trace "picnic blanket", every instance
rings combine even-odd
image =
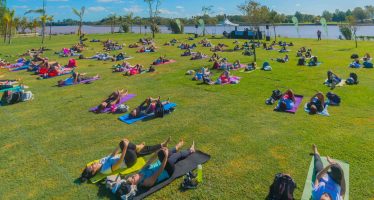
[[[294,95],[295,97],[295,102],[293,108],[289,110],[282,111],[280,112],[285,112],[295,114],[298,109],[298,108],[302,101],[303,97],[302,95]],[[280,111],[277,107],[273,110],[276,111]]]
[[[94,177],[93,176],[90,180],[91,183],[96,183],[102,180],[108,176],[112,175],[116,175],[120,174],[123,175],[127,175],[135,172],[140,170],[146,163],[145,159],[142,157],[138,157],[135,164],[129,168],[121,169],[115,170],[117,171],[112,172],[112,174],[106,175],[101,173],[97,173]],[[99,160],[95,160],[85,165],[88,166],[95,162],[99,162]]]
[[[117,107],[122,104],[128,101],[136,96],[135,94],[127,94],[125,97],[124,95],[116,105],[115,103],[115,107]],[[106,108],[101,112],[104,113],[110,112],[111,108]],[[98,106],[92,108],[88,111],[95,112],[96,112],[96,111],[98,108]]]
[[[138,121],[145,119],[150,118],[154,116],[154,114],[153,112],[149,114],[144,114],[136,118],[130,116],[130,114],[126,114],[120,117],[119,116],[119,120],[127,124],[132,124]],[[163,106],[165,111],[169,111],[177,106],[175,103],[169,103]]]
[[[137,192],[137,196],[134,197],[133,200],[137,200],[144,199],[144,198],[161,189],[166,186],[172,182],[176,179],[182,176],[195,169],[196,169],[199,164],[203,164],[210,160],[210,155],[207,154],[200,151],[196,151],[196,152],[190,155],[186,158],[177,162],[175,166],[174,172],[170,178],[162,182],[157,184],[150,188],[146,190],[142,189],[142,188],[138,191]]]
[[[312,187],[314,183],[313,181],[315,178],[314,176],[313,178],[314,166],[314,157],[313,157],[310,164],[309,168],[308,173],[304,187],[303,193],[301,199],[304,200],[310,200],[312,195]],[[345,195],[344,200],[349,200],[349,164],[339,160],[334,160],[338,163],[339,163],[342,168],[344,173],[344,177],[346,182],[346,191]],[[326,157],[321,157],[322,162],[324,166],[327,166],[328,164]]]

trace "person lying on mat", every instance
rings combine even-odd
[[[252,62],[252,63],[247,65],[244,69],[246,71],[252,71],[256,69],[257,67],[257,63],[256,62]]]
[[[344,199],[345,194],[346,190],[346,184],[342,167],[336,162],[328,156],[327,157],[328,165],[324,167],[320,157],[320,155],[315,144],[313,144],[312,149],[313,149],[314,163],[314,171],[315,181],[313,185],[312,196],[312,200],[340,200]]]
[[[292,109],[296,101],[295,102],[295,97],[294,92],[290,89],[288,89],[282,96],[278,102],[277,109],[283,111],[289,110]]]
[[[130,76],[142,73],[144,71],[143,69],[143,65],[137,64],[133,67],[130,67],[129,70],[128,70],[122,75],[126,76]]]
[[[100,113],[106,108],[110,108],[115,105],[119,103],[121,99],[122,98],[128,94],[128,90],[125,90],[121,89],[123,90],[118,90],[114,92],[106,99],[99,105],[96,111],[96,113]]]
[[[329,70],[327,73],[327,80],[326,82],[327,84],[336,85],[338,84],[343,80],[340,78],[335,74],[331,71]]]
[[[231,69],[237,69],[241,68],[241,64],[239,60],[236,60],[232,65],[230,68]]]
[[[148,146],[143,143],[137,145],[133,143],[129,142],[129,140],[125,138],[126,139],[121,140],[119,144],[111,154],[103,158],[98,161],[91,164],[84,169],[79,179],[81,182],[85,182],[93,177],[98,173],[101,173],[106,175],[110,175],[115,171],[119,169],[123,169],[128,168],[132,166],[136,163],[137,157],[145,156],[154,153],[162,148],[166,147],[170,141],[170,137],[162,143],[150,146]]]
[[[86,75],[87,74],[83,73],[74,72],[71,77],[65,80],[65,81],[63,80],[59,80],[58,82],[58,86],[63,86],[67,84],[66,82],[67,80],[71,80],[72,78],[72,84],[76,84],[81,82],[82,81],[87,80],[100,78],[100,76],[98,75],[91,77],[86,76]]]
[[[286,54],[284,58],[276,58],[276,61],[281,63],[285,63],[289,61],[289,56]]]
[[[151,98],[153,97],[149,97],[144,101],[136,108],[130,112],[130,117],[136,118],[141,116],[145,114],[148,114],[155,113],[158,107],[168,104],[170,99],[169,98],[165,101],[161,102],[160,97],[156,98],[158,99]]]
[[[164,62],[168,62],[171,60],[167,59],[166,60],[166,56],[161,56],[153,62],[154,65],[161,64],[166,63]]]
[[[124,193],[123,195],[131,194],[132,192],[134,198],[136,195],[137,188],[142,188],[147,189],[152,187],[171,177],[174,173],[175,165],[177,162],[186,158],[190,155],[195,152],[195,148],[194,141],[189,149],[179,151],[185,143],[182,139],[174,148],[169,149],[165,147],[162,148],[150,158],[145,166],[137,173],[127,178]]]
[[[229,83],[230,81],[231,75],[230,77],[230,72],[227,70],[225,70],[219,77],[217,82],[219,82],[221,84]]]
[[[308,104],[307,102],[307,107],[309,111],[309,114],[317,114],[317,112],[322,112],[325,108],[325,98],[323,94],[324,93],[319,92],[313,96],[310,100]]]
[[[192,53],[191,49],[187,49],[183,54],[180,55],[183,56],[191,56],[192,54]]]
[[[202,59],[207,56],[203,54],[200,52],[195,53],[197,54],[192,55],[191,60],[197,60]]]

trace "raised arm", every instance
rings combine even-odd
[[[116,147],[114,151],[113,151],[111,155],[112,157],[116,155],[117,153],[118,155],[119,147]]]
[[[327,173],[331,166],[331,164],[327,166],[323,169],[323,170],[318,173],[315,181],[314,186],[317,187],[319,183],[319,181],[323,176],[323,175]]]
[[[127,139],[125,139],[123,140],[124,144],[124,148],[122,150],[121,156],[119,160],[112,166],[112,171],[115,171],[120,168],[120,167],[122,163],[123,161],[124,163],[124,158],[126,153],[129,142]]]
[[[167,162],[168,156],[168,149],[166,148],[162,148],[163,153],[164,151],[165,156],[162,162],[162,165],[161,166],[156,173],[154,173],[151,177],[147,178],[143,183],[143,186],[148,187],[152,187],[155,183],[157,179],[162,172],[165,168]]]

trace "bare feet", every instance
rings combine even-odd
[[[145,142],[143,142],[137,145],[136,146],[136,151],[139,152],[144,148],[145,144]]]
[[[195,145],[194,140],[190,148],[190,152],[193,153],[197,150],[195,150]]]
[[[331,164],[335,164],[336,162],[328,156],[327,157],[327,161]]]
[[[312,145],[313,153],[319,155],[319,153],[315,144]]]
[[[170,136],[166,139],[168,140],[166,140],[162,143],[161,144],[162,147],[167,147],[169,142],[171,141],[171,137]]]
[[[184,141],[182,138],[177,145],[175,147],[177,151],[184,145]]]

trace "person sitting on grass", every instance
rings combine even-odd
[[[95,112],[98,113],[102,113],[106,108],[110,108],[119,103],[121,99],[122,98],[128,94],[128,90],[125,90],[121,89],[123,90],[118,90],[114,92],[106,99],[99,105]]]
[[[310,100],[308,104],[307,102],[307,107],[309,111],[309,114],[317,114],[318,112],[322,112],[325,108],[325,98],[322,92],[319,92],[313,96]]]
[[[284,53],[289,51],[288,50],[287,51],[286,46],[282,46],[281,50],[279,50],[280,53]]]
[[[252,63],[247,65],[244,69],[244,71],[251,71],[256,70],[257,66],[256,62],[252,62]]]
[[[241,50],[240,46],[239,45],[235,45],[234,49],[232,50],[237,51]]]
[[[214,54],[210,57],[209,62],[216,61],[220,59],[221,57],[216,53],[212,53]]]
[[[154,65],[163,64],[166,62],[169,62],[171,60],[167,59],[166,60],[166,56],[161,56],[153,62]]]
[[[343,80],[340,78],[330,70],[327,73],[327,79],[326,84],[330,86],[332,87],[330,88],[333,88]]]
[[[370,59],[365,59],[364,57],[363,68],[373,68],[373,64]]]
[[[150,146],[148,146],[143,143],[137,145],[133,143],[129,142],[129,140],[125,138],[121,140],[119,144],[111,154],[85,167],[79,179],[82,182],[86,182],[97,174],[100,173],[107,175],[111,174],[115,171],[119,169],[123,169],[132,167],[135,164],[138,157],[149,155],[167,146],[170,141],[170,137],[162,143]]]
[[[220,84],[224,84],[229,83],[231,78],[230,73],[228,70],[225,70],[225,71],[221,73],[221,74],[217,80],[217,83]]]
[[[306,62],[306,58],[303,56],[299,58],[298,61],[297,65],[300,66],[305,66]]]
[[[318,57],[316,56],[312,56],[314,57],[311,57],[308,63],[308,66],[317,66],[318,64]]]
[[[197,54],[192,55],[191,60],[197,60],[202,59],[207,56],[203,54],[200,52],[195,53]]]
[[[368,61],[372,60],[372,59],[369,53],[366,53],[363,58],[363,61]]]
[[[121,186],[120,191],[115,191],[122,196],[126,195],[128,200],[136,196],[137,189],[148,189],[169,178],[174,174],[175,165],[177,162],[186,158],[190,155],[195,152],[195,146],[194,141],[189,149],[180,151],[184,144],[184,140],[180,140],[180,141],[175,147],[170,149],[163,147],[150,158],[145,166],[137,173],[131,176],[126,179],[126,184]]]
[[[309,51],[309,48],[308,50],[305,54],[306,59],[307,58],[311,58],[312,56],[311,51]]]
[[[135,118],[139,117],[146,114],[150,114],[152,113],[156,114],[157,108],[161,107],[169,103],[170,98],[169,98],[165,101],[161,102],[160,97],[156,98],[158,99],[151,98],[153,97],[149,97],[144,101],[137,107],[130,112],[130,117]]]
[[[329,164],[324,168],[320,155],[315,144],[313,144],[312,149],[313,149],[314,163],[314,177],[316,177],[313,184],[312,197],[313,200],[343,200],[346,192],[346,184],[342,167],[336,162],[327,155],[327,160]]]
[[[192,54],[192,53],[191,49],[187,49],[188,50],[185,50],[183,54],[180,55],[182,56],[191,56]]]
[[[350,65],[351,68],[360,68],[361,67],[360,62],[358,58],[355,58],[354,60]]]
[[[293,108],[296,101],[295,102],[295,97],[294,92],[290,89],[289,89],[284,93],[283,93],[282,97],[279,99],[278,104],[276,108],[276,109],[280,111],[284,111],[289,110]]]

